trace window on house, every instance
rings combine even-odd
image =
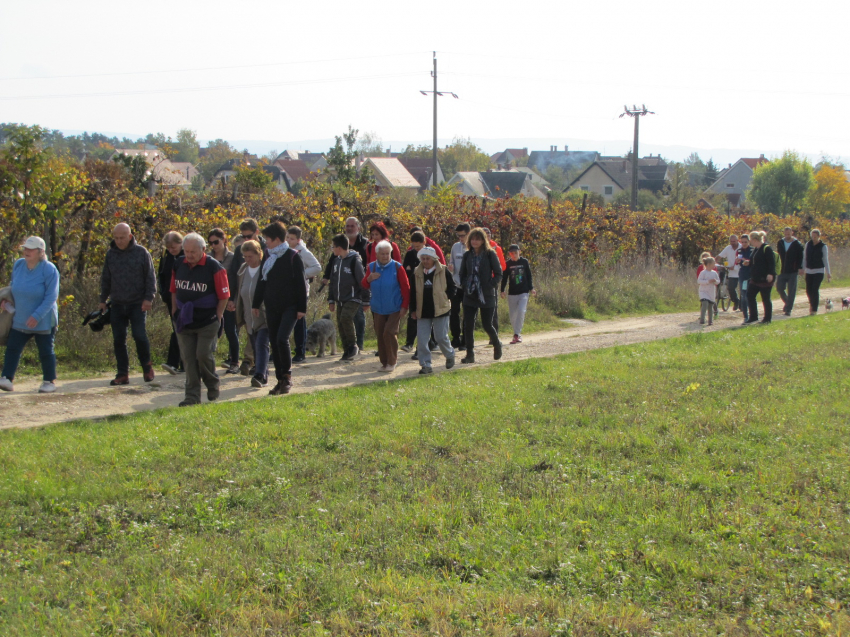
[[[735,186],[735,184],[733,183],[727,183],[726,186],[728,188],[734,188]]]
[[[604,195],[613,195],[613,186],[607,185],[609,186],[604,186]]]
[[[580,188],[580,190],[585,191],[589,191],[589,186],[587,185],[581,185]]]

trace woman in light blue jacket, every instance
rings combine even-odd
[[[13,391],[13,380],[25,345],[31,338],[35,337],[43,374],[43,383],[39,389],[39,393],[51,393],[55,391],[56,369],[56,359],[54,351],[54,342],[58,321],[57,301],[59,292],[59,274],[57,268],[46,259],[44,239],[32,236],[23,243],[24,258],[17,260],[13,266],[11,288],[14,304],[2,301],[2,310],[14,312],[11,329],[8,337],[0,386],[0,390]]]

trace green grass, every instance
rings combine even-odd
[[[850,431],[848,382],[850,314],[831,315],[643,344],[308,395],[155,412],[0,434],[0,635],[469,635],[748,635],[847,634],[850,624]]]

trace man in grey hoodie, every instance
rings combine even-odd
[[[146,331],[146,316],[152,305],[156,292],[156,275],[150,253],[142,246],[136,243],[129,225],[121,222],[113,230],[113,240],[106,255],[101,279],[100,310],[105,313],[108,299],[111,303],[110,317],[117,368],[117,376],[110,382],[110,386],[129,385],[129,356],[126,344],[128,323],[136,345],[138,358],[142,368],[145,382],[153,381],[155,376],[151,360],[150,345]]]
[[[293,225],[287,229],[286,241],[290,248],[300,254],[304,265],[305,283],[309,300],[310,281],[322,272],[321,264],[308,248],[302,239],[302,228]],[[306,316],[296,321],[293,331],[295,344],[295,355],[292,359],[292,363],[300,363],[306,361],[306,341],[307,333]]]
[[[338,326],[343,345],[343,355],[341,360],[348,361],[353,360],[359,352],[354,321],[354,317],[361,309],[365,312],[369,311],[371,295],[370,290],[362,286],[362,281],[365,276],[364,267],[357,251],[349,248],[349,240],[344,234],[334,236],[332,242],[335,258],[331,275],[328,296],[330,313],[336,310]]]

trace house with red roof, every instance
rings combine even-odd
[[[529,156],[528,148],[512,148],[514,149],[508,148],[503,151],[495,154],[490,157],[491,163],[497,166],[516,166],[518,161],[522,159],[527,159]]]
[[[720,173],[717,180],[706,189],[706,193],[726,195],[728,201],[734,207],[740,207],[745,201],[746,193],[752,179],[754,168],[768,161],[762,153],[759,158],[741,158],[734,164],[730,164],[728,168]]]

